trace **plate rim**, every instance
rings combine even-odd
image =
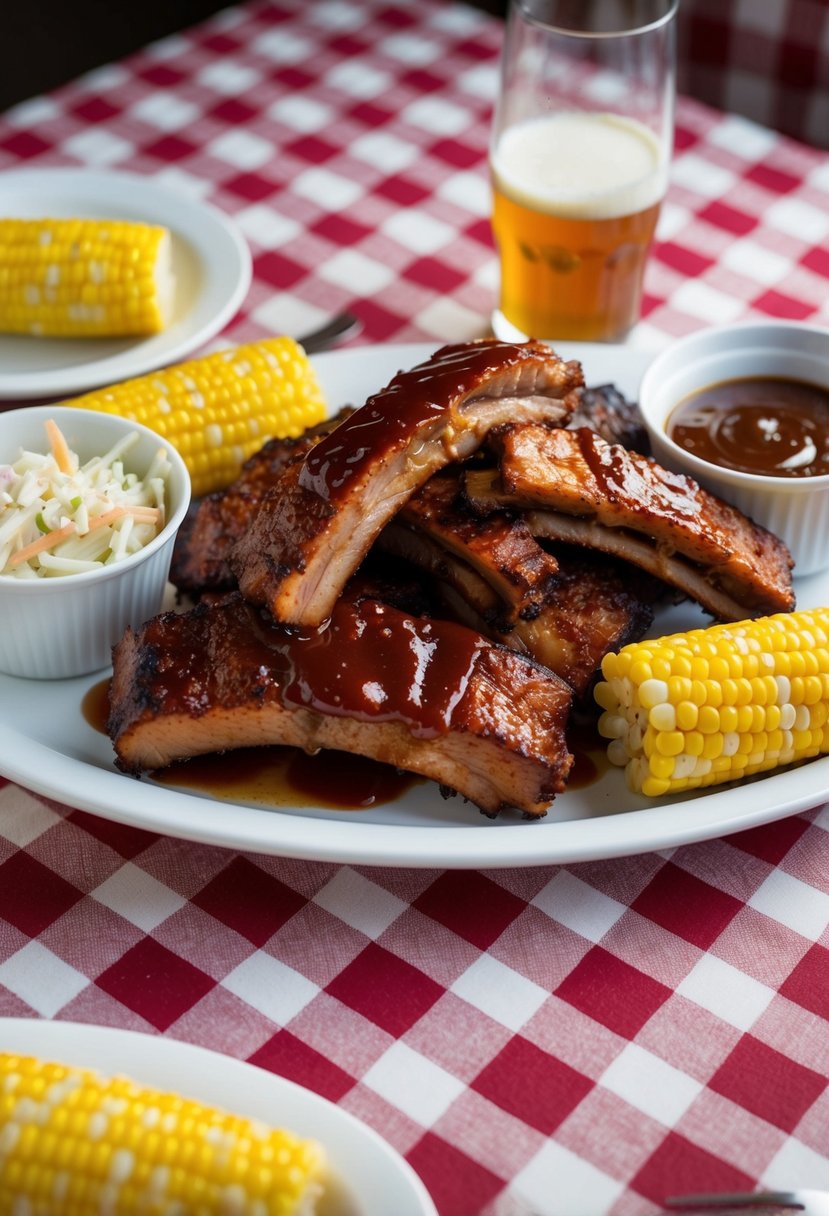
[[[291,1119],[277,1114],[266,1119],[271,1126],[283,1126],[302,1136],[317,1136],[325,1148],[337,1175],[359,1207],[359,1216],[384,1216],[382,1209],[371,1202],[372,1196],[355,1187],[344,1168],[353,1160],[353,1150],[364,1146],[370,1169],[382,1171],[384,1184],[392,1177],[403,1189],[394,1200],[408,1199],[403,1216],[437,1216],[437,1209],[423,1181],[402,1155],[378,1132],[343,1107],[304,1085],[243,1059],[184,1039],[122,1027],[56,1019],[13,1017],[0,1017],[0,1050],[27,1053],[65,1063],[95,1068],[105,1076],[117,1071],[141,1083],[163,1089],[167,1083],[147,1079],[153,1065],[173,1077],[168,1089],[247,1117],[262,1118],[261,1105],[270,1101],[269,1090],[274,1089],[273,1102],[278,1111],[280,1100],[300,1106],[299,1128],[291,1125]],[[347,1152],[341,1154],[311,1127],[315,1117],[334,1124],[346,1141]],[[196,1078],[190,1094],[177,1079],[184,1070]],[[231,1099],[222,1096],[235,1076],[241,1080]],[[106,1061],[123,1054],[124,1064],[99,1063],[101,1056]],[[149,1067],[142,1067],[149,1055]]]
[[[306,814],[252,806],[157,785],[150,786],[61,753],[8,727],[0,716],[0,772],[35,793],[120,823],[171,836],[251,852],[342,864],[420,868],[495,869],[584,862],[646,853],[725,836],[816,807],[829,799],[829,757],[816,758],[801,766],[759,776],[749,784],[713,788],[676,801],[635,799],[633,809],[558,822],[555,802],[545,819],[535,823],[507,824],[485,820],[470,806],[468,824],[443,826],[357,822],[353,816]],[[413,363],[435,348],[435,343],[361,345],[313,357],[323,382],[339,383],[338,368],[344,359],[370,374],[381,349],[386,362]],[[564,356],[587,360],[597,356],[623,358],[639,377],[654,353],[630,347],[562,344],[558,348]],[[57,761],[63,781],[48,776]],[[96,777],[92,794],[87,785],[90,772]],[[746,798],[746,790],[760,791],[760,797]],[[334,409],[342,399],[328,397]],[[204,815],[205,804],[217,813]]]
[[[217,206],[157,180],[159,175],[73,166],[44,166],[13,169],[0,175],[0,214],[5,214],[4,195],[18,189],[72,189],[76,182],[84,194],[105,196],[128,192],[132,198],[143,196],[169,218],[176,214],[197,215],[200,226],[207,226],[209,236],[189,246],[208,271],[214,259],[213,250],[218,248],[233,276],[220,304],[191,332],[175,338],[175,323],[160,334],[138,337],[130,348],[83,363],[74,363],[68,368],[50,368],[42,372],[0,372],[0,401],[28,400],[74,394],[139,376],[179,361],[217,335],[238,311],[248,293],[252,280],[252,253],[236,221]],[[2,334],[3,338],[24,340],[26,335]],[[165,346],[164,338],[173,331],[173,342]],[[148,222],[167,222],[157,216],[150,216]],[[191,315],[197,306],[195,302],[185,316]]]

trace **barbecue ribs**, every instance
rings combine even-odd
[[[580,365],[564,362],[542,343],[512,344],[492,339],[444,347],[428,361],[398,375],[300,461],[289,465],[275,488],[264,499],[249,529],[233,550],[230,562],[245,598],[268,607],[278,621],[319,625],[331,612],[339,594],[384,525],[432,475],[451,462],[466,459],[480,446],[491,428],[512,421],[565,422],[572,408],[571,393],[583,383]]]
[[[421,620],[373,600],[339,600],[326,627],[299,630],[275,624],[233,592],[222,601],[201,604],[187,613],[166,613],[127,633],[115,648],[108,728],[122,770],[133,772],[157,769],[195,755],[257,745],[286,744],[314,752],[323,747],[355,752],[431,778],[474,803],[488,816],[513,806],[531,817],[540,817],[563,787],[572,762],[563,734],[571,703],[571,689],[545,668],[453,622]]]

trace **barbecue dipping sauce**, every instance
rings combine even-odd
[[[756,377],[720,382],[689,396],[674,409],[668,421],[668,435],[683,449],[709,463],[743,472],[783,477],[810,477],[829,473],[829,389],[808,382],[774,377]]]

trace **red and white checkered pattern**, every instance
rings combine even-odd
[[[786,134],[829,149],[829,2],[820,0],[681,0],[678,17],[680,87],[701,99],[724,110],[735,111]]]
[[[254,282],[243,309],[222,337],[243,340],[278,331],[300,333],[342,307],[353,307],[365,322],[361,341],[462,339],[486,332],[496,295],[497,273],[490,229],[486,148],[502,30],[499,22],[460,4],[344,0],[259,2],[232,8],[187,34],[170,37],[118,65],[97,70],[52,95],[24,103],[0,118],[0,170],[28,164],[80,164],[143,173],[212,201],[235,217],[254,250]],[[829,156],[780,137],[768,129],[680,99],[673,181],[645,282],[644,319],[631,341],[651,346],[708,324],[764,315],[829,323]]]
[[[647,1216],[671,1190],[829,1184],[829,814],[817,811],[707,844],[619,861],[485,873],[359,869],[279,859],[178,842],[46,803],[7,783],[0,791],[0,1014],[88,1021],[169,1035],[235,1055],[297,1081],[338,1102],[381,1132],[419,1170],[443,1214],[544,1212],[550,1216]]]
[[[829,812],[817,810],[723,840],[620,861],[482,873],[361,869],[240,854],[160,837],[50,803],[0,780],[0,1014],[88,1021],[178,1037],[237,1056],[310,1086],[377,1128],[419,1171],[444,1216],[649,1216],[667,1193],[695,1189],[829,1185]],[[358,311],[366,326],[359,341],[460,339],[485,332],[496,289],[484,159],[501,26],[458,3],[397,0],[257,0],[0,117],[0,166],[86,164],[146,173],[210,200],[235,216],[253,247],[256,279],[244,308],[223,336],[241,340],[276,330],[299,331],[344,306]],[[681,100],[673,182],[648,273],[645,316],[632,341],[649,346],[713,322],[766,314],[829,322],[829,163],[825,154],[746,121]]]

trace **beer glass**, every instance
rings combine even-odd
[[[510,0],[501,65],[501,83],[493,121],[490,155],[493,202],[492,226],[500,261],[500,303],[491,320],[497,337],[621,341],[639,317],[645,263],[666,188],[673,141],[676,0]]]

